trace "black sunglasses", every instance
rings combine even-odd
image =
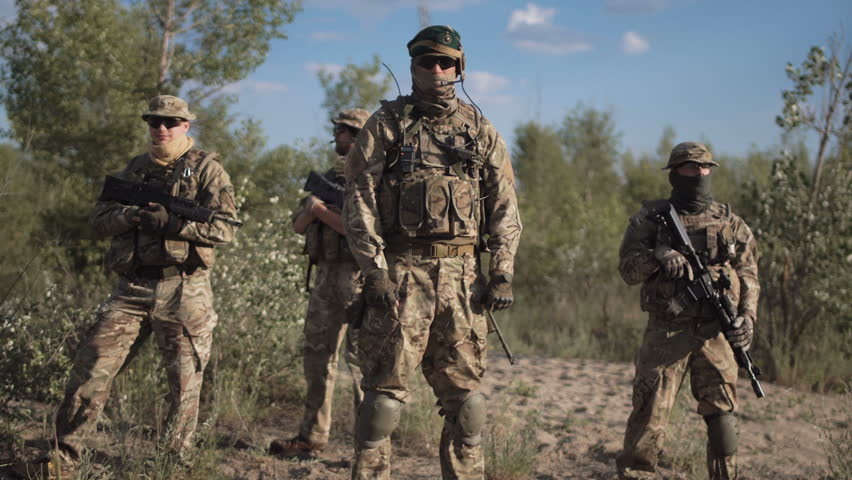
[[[150,116],[145,119],[150,128],[158,129],[161,125],[165,125],[166,128],[169,129],[173,128],[181,124],[184,120],[180,118],[172,117],[166,117]]]
[[[430,55],[420,57],[415,64],[425,69],[432,69],[436,64],[440,65],[441,70],[446,70],[456,65],[456,59],[448,56]]]

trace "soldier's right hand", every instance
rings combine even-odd
[[[684,255],[667,245],[658,245],[654,251],[655,258],[659,261],[663,275],[667,278],[674,279],[685,277],[691,282],[693,278],[693,274],[691,266]]]
[[[368,274],[365,278],[364,285],[365,298],[368,305],[374,307],[386,309],[396,309],[399,303],[396,294],[393,283],[389,279],[388,271],[384,269],[376,269]]]

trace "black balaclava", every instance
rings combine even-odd
[[[677,211],[692,214],[698,213],[706,209],[713,200],[712,189],[711,175],[686,176],[678,174],[675,168],[672,168],[669,173],[669,181],[673,188],[670,199]]]

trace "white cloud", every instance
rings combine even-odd
[[[342,65],[330,63],[319,63],[311,62],[304,65],[307,72],[315,74],[319,72],[323,72],[328,73],[334,75],[338,74],[342,71],[344,67]]]
[[[528,3],[525,9],[514,10],[511,14],[507,28],[507,34],[517,48],[531,52],[555,55],[563,55],[591,50],[594,46],[581,34],[553,24],[553,20],[557,12],[556,8],[543,8],[533,3]]]
[[[648,40],[638,33],[631,31],[627,31],[622,38],[622,50],[628,54],[641,54],[647,52],[650,48],[650,44]]]
[[[609,12],[619,14],[653,14],[662,11],[670,6],[670,0],[604,0],[604,6]]]
[[[225,93],[233,94],[237,94],[245,92],[252,92],[260,95],[284,93],[288,92],[288,86],[282,83],[252,80],[242,80],[225,86],[222,91]]]
[[[470,71],[466,72],[465,85],[474,101],[485,104],[509,104],[513,102],[513,97],[503,92],[510,84],[509,79],[505,77],[492,73],[484,71]]]
[[[309,35],[313,40],[322,41],[339,41],[344,39],[344,35],[340,32],[328,31],[316,31],[318,32],[313,32]]]

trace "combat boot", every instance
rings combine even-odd
[[[30,480],[45,480],[68,479],[73,478],[78,463],[67,452],[61,450],[54,450],[32,461],[28,461],[20,462],[12,466],[13,472],[20,478]]]
[[[274,440],[270,443],[269,450],[269,454],[284,458],[311,458],[316,457],[318,453],[326,447],[326,444],[313,443],[305,439],[301,435],[285,440]]]

